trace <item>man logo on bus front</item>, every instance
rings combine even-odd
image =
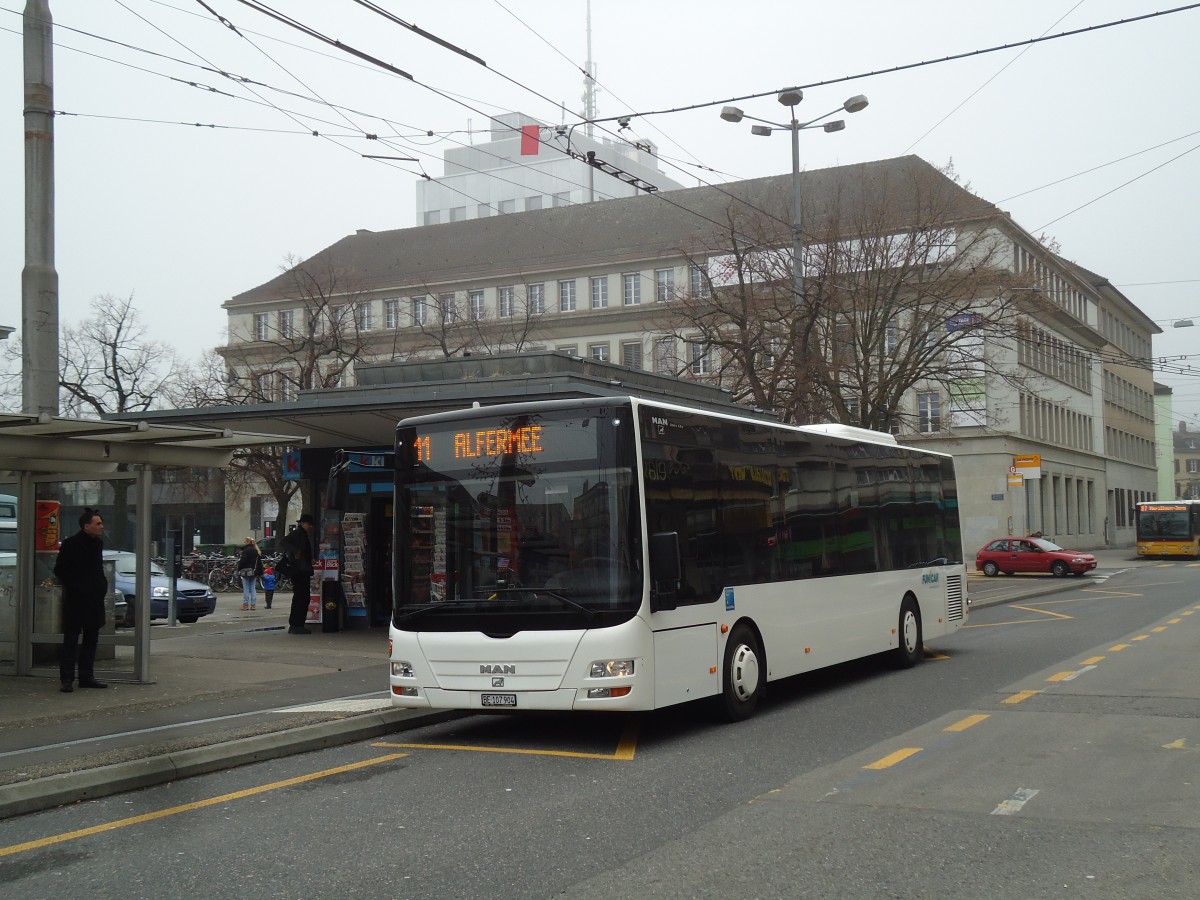
[[[480,664],[480,674],[496,674],[500,675],[509,674],[516,674],[516,667],[512,664]]]

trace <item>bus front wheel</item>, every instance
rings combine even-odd
[[[899,668],[912,668],[920,659],[923,651],[922,631],[919,608],[912,596],[906,596],[902,602],[899,613],[897,637],[898,641],[894,654],[895,665]]]
[[[753,714],[762,696],[765,677],[765,668],[760,646],[752,630],[745,625],[738,625],[732,631],[725,649],[723,674],[722,709],[728,721],[741,721]]]

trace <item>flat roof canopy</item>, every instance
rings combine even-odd
[[[24,414],[0,413],[0,473],[42,472],[103,473],[115,471],[119,464],[222,467],[227,466],[235,449],[257,445],[304,445],[309,442],[306,436],[237,431],[228,428],[174,422],[170,424],[154,424],[141,419],[101,420]]]

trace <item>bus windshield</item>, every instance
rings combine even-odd
[[[1137,507],[1137,540],[1164,540],[1187,541],[1192,539],[1189,517],[1189,507],[1182,505],[1175,506],[1167,504],[1145,504]]]
[[[627,620],[638,608],[642,595],[640,526],[633,476],[633,437],[628,408],[617,407],[508,416],[488,412],[400,424],[397,443],[397,504],[395,545],[397,554],[396,626],[408,630],[480,630],[490,633],[592,626]]]

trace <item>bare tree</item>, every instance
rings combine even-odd
[[[412,352],[424,354],[432,350],[447,358],[467,354],[487,355],[505,352],[521,352],[534,340],[546,311],[544,285],[517,284],[498,288],[498,308],[494,313],[473,305],[470,292],[464,300],[452,292],[438,293],[427,288],[425,293],[413,296],[411,316],[420,336],[411,346]]]
[[[801,423],[830,420],[881,430],[907,424],[902,398],[912,390],[938,391],[960,410],[981,399],[984,376],[1012,374],[993,365],[989,346],[998,340],[1013,345],[1017,316],[1034,302],[1001,268],[1008,246],[995,227],[994,208],[973,198],[958,185],[951,169],[904,172],[896,181],[878,179],[815,199],[803,215],[814,227],[806,234],[800,296],[795,289],[790,248],[790,221],[769,211],[730,203],[721,242],[689,257],[704,273],[701,290],[685,293],[665,311],[660,324],[695,349],[679,363],[679,371],[686,375],[700,353],[709,354],[710,378],[733,392],[735,398],[778,413],[786,421]]]

